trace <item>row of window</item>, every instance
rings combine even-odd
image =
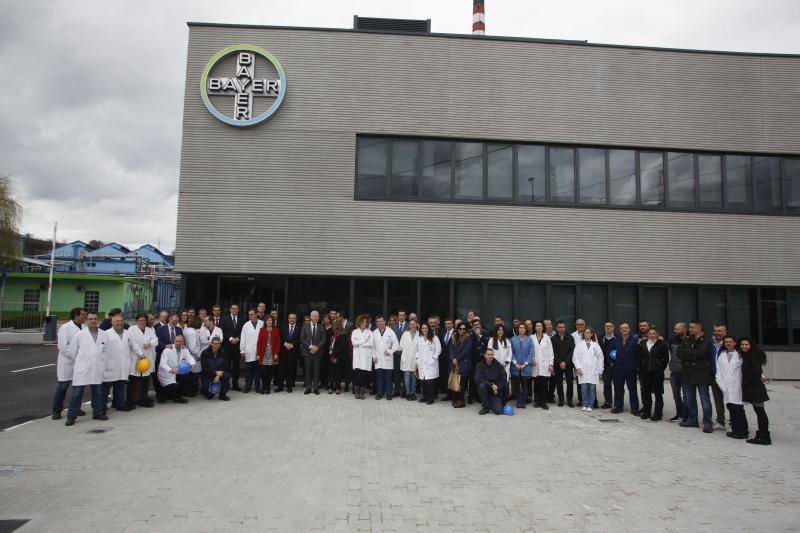
[[[358,136],[355,197],[371,199],[420,199],[440,201],[489,201],[530,204],[573,205],[716,211],[724,210],[763,213],[800,212],[800,157],[783,157],[729,154],[699,154],[687,152],[607,148],[554,146]]]

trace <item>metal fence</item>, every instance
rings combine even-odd
[[[14,302],[4,301],[0,307],[0,329],[26,330],[42,328],[44,323],[45,311],[39,307],[39,302]]]

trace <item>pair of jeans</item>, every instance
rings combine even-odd
[[[403,371],[403,375],[405,392],[406,396],[414,395],[416,390],[416,379],[415,372],[411,371]]]
[[[682,397],[682,376],[680,372],[670,372],[670,383],[677,416],[679,416],[682,420],[688,418],[688,412],[683,398]]]
[[[86,385],[91,388],[91,399],[92,411],[95,416],[102,414],[106,404],[103,394],[103,388],[102,384]],[[86,386],[72,386],[72,393],[68,413],[68,417],[73,418],[77,417],[81,407],[84,388]]]
[[[391,397],[392,393],[392,379],[393,369],[379,369],[381,368],[375,370],[375,375],[376,395]]]
[[[230,374],[225,371],[220,379],[220,386],[219,397],[224,397],[230,388]],[[204,373],[201,381],[201,392],[206,398],[210,399],[214,397],[208,390],[213,379]]]
[[[508,395],[508,387],[506,382],[498,382],[496,384],[498,389],[496,394],[492,389],[491,386],[484,383],[478,384],[478,389],[479,397],[481,402],[482,408],[490,410],[497,414],[501,414]]]
[[[687,423],[694,425],[698,425],[698,418],[697,397],[699,393],[703,417],[703,428],[712,428],[712,409],[709,389],[709,385],[698,385],[683,383],[683,389],[684,399],[687,409]]]
[[[614,407],[620,410],[624,408],[625,387],[627,387],[631,412],[637,412],[639,409],[639,401],[636,383],[636,374],[635,370],[617,366],[613,368],[614,394]]]
[[[249,389],[255,384],[256,390],[260,389],[261,381],[260,372],[257,361],[245,362],[245,388]]]
[[[126,381],[119,380],[112,382],[103,382],[102,387],[102,391],[104,406],[106,405],[110,390],[113,394],[112,406],[117,409],[125,406],[126,402],[125,395],[127,383]]]
[[[52,409],[53,413],[60,413],[63,408],[67,391],[71,384],[71,379],[66,381],[59,381],[54,396],[52,405]]]
[[[613,405],[613,367],[606,365],[604,369],[602,376],[603,385],[603,389],[604,405],[610,406]]]
[[[592,407],[596,399],[596,384],[590,383],[580,383],[581,397],[581,407]]]
[[[531,377],[521,376],[511,376],[511,382],[513,394],[516,398],[518,408],[525,408],[526,404],[527,393],[530,386]]]

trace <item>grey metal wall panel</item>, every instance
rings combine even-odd
[[[376,133],[714,150],[800,153],[800,58],[747,56],[556,44],[300,30],[198,26],[190,27],[179,194],[177,268],[182,271],[364,275],[655,282],[800,285],[796,266],[800,260],[800,217],[676,213],[545,207],[354,201],[355,134]],[[287,72],[287,97],[282,109],[267,123],[248,129],[232,128],[216,120],[203,106],[199,92],[199,76],[208,59],[225,46],[242,43],[258,45],[276,54]],[[524,245],[508,246],[499,254],[487,245],[493,235],[508,241],[515,229],[528,236]],[[483,247],[468,242],[471,227],[486,236]],[[737,259],[726,259],[710,250],[735,250]],[[639,244],[646,239],[655,243],[649,254]],[[213,230],[200,229],[212,217]],[[462,245],[452,244],[455,237],[468,240]],[[581,247],[591,242],[591,255]]]

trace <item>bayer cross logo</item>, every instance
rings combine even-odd
[[[262,48],[246,45],[235,45],[226,48],[211,58],[204,69],[201,79],[201,94],[207,109],[220,120],[232,126],[250,126],[261,123],[271,117],[281,105],[285,97],[286,81],[282,66],[274,56]],[[211,72],[221,60],[236,53],[236,63],[228,76],[210,77]],[[278,73],[278,79],[261,77],[257,71],[258,62],[265,66],[271,64]],[[220,111],[211,101],[211,97],[215,97],[215,101],[225,100],[229,102],[225,106],[226,113]],[[264,105],[260,105],[259,99],[268,99],[273,100],[262,113],[258,113],[256,109],[263,109]],[[217,98],[221,96],[225,99]]]

